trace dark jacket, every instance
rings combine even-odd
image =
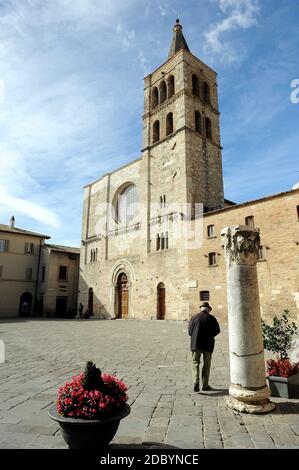
[[[216,318],[206,311],[202,311],[192,316],[188,326],[188,332],[191,337],[191,342],[190,346],[192,351],[197,350],[202,350],[207,351],[212,353],[214,349],[215,342],[214,337],[220,333],[220,328]]]

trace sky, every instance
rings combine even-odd
[[[166,60],[172,36],[172,29],[178,14],[190,51],[218,72],[218,88],[221,117],[221,134],[225,197],[238,203],[289,190],[299,179],[299,104],[291,101],[292,82],[299,77],[299,0],[158,0],[0,0],[0,223],[8,223],[12,214],[16,219],[16,226],[50,235],[52,243],[79,246],[81,237],[83,186],[135,159],[140,157],[143,107],[143,78]]]

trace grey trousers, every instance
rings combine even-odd
[[[202,380],[202,387],[206,388],[209,384],[209,378],[211,362],[212,354],[213,353],[201,350],[194,350],[196,351],[192,351],[192,373],[193,383],[199,382],[199,369],[200,365],[201,355],[203,355]]]

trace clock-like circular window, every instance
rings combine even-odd
[[[118,193],[116,200],[115,208],[116,216],[116,221],[121,224],[125,225],[129,225],[133,220],[136,216],[138,211],[139,201],[137,188],[134,184],[130,184]]]

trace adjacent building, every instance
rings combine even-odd
[[[39,275],[39,312],[40,316],[63,318],[71,318],[75,316],[77,312],[77,301],[78,289],[80,248],[48,244],[44,244],[42,247],[40,277]]]
[[[75,317],[77,310],[77,303],[80,249],[76,248],[46,244],[49,236],[15,227],[15,220],[13,216],[9,225],[0,224],[0,318],[15,317],[33,317],[40,316],[66,318]]]
[[[0,317],[24,317],[33,316],[36,310],[38,297],[38,283],[40,264],[42,246],[49,236],[14,227],[15,223],[14,217],[12,217],[9,225],[0,224]]]

